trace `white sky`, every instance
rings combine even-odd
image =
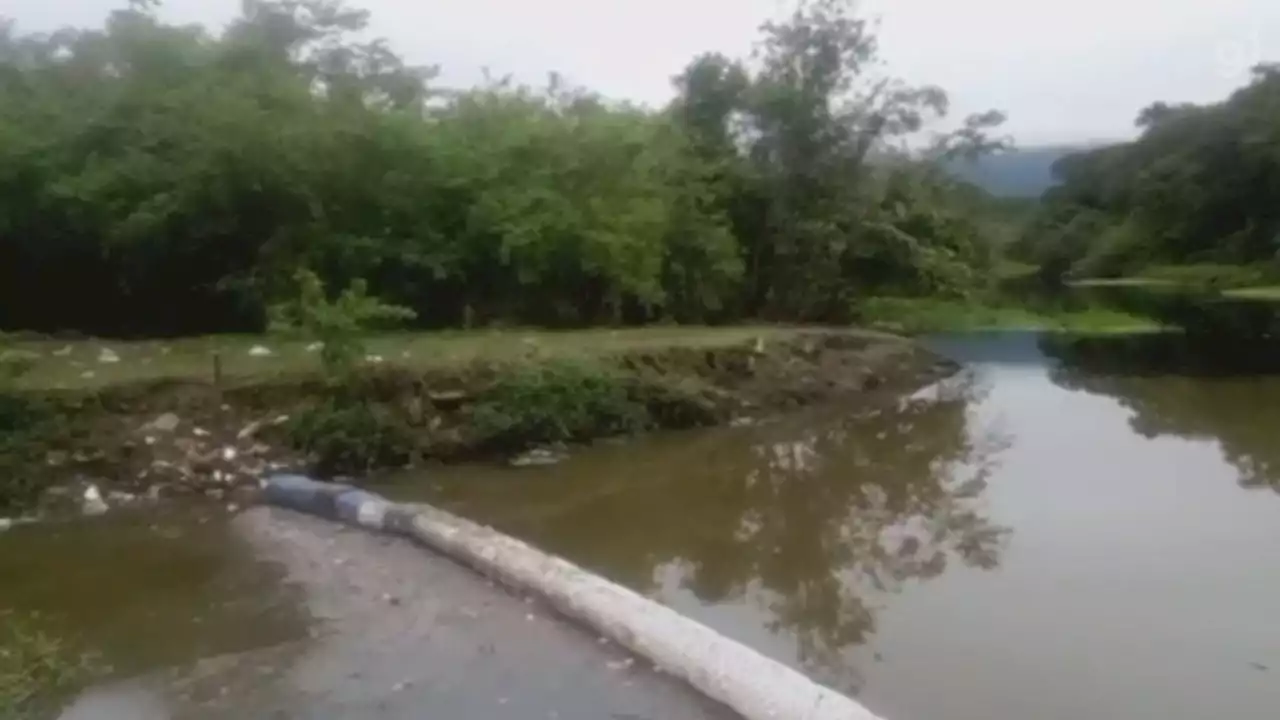
[[[1076,0],[1069,2],[1034,0],[864,0],[867,13],[881,18],[883,55],[893,73],[909,81],[939,84],[950,92],[956,116],[995,107],[1011,116],[1006,128],[1022,145],[1128,137],[1138,110],[1156,100],[1205,102],[1219,99],[1244,82],[1247,67],[1265,60],[1280,61],[1280,0]],[[713,49],[740,57],[749,52],[758,24],[791,4],[786,0],[351,0],[349,4],[373,11],[373,30],[412,62],[441,64],[445,83],[462,86],[479,80],[483,67],[530,82],[541,82],[551,70],[609,96],[660,104],[671,96],[670,79],[697,53]],[[126,0],[0,0],[0,14],[16,18],[21,30],[46,30],[62,24],[95,25]],[[239,10],[239,0],[164,0],[162,14],[168,19],[221,26]]]

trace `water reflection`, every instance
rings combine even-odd
[[[987,569],[997,566],[1010,531],[986,517],[983,496],[1000,444],[995,437],[968,432],[967,407],[982,391],[974,375],[968,375],[907,399],[887,399],[854,412],[829,409],[757,427],[651,438],[639,446],[596,448],[559,467],[522,472],[480,468],[453,471],[429,491],[432,500],[566,556],[634,588],[678,602],[671,592],[690,593],[703,605],[745,605],[757,607],[753,621],[795,646],[790,660],[830,683],[856,690],[860,682],[849,651],[875,633],[878,604],[910,583],[928,581],[955,564]],[[390,494],[414,494],[420,484],[392,487]],[[731,632],[749,642],[752,632]]]
[[[1212,342],[1199,335],[1177,333],[1126,337],[1092,337],[1044,336],[1039,343],[1043,352],[1055,361],[1049,376],[1061,387],[1112,397],[1132,413],[1130,424],[1134,431],[1150,439],[1162,435],[1218,442],[1225,459],[1237,469],[1242,487],[1267,488],[1280,492],[1280,444],[1275,443],[1275,429],[1280,426],[1280,342],[1263,337],[1225,332]]]

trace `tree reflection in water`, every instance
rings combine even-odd
[[[660,596],[674,569],[682,585],[706,605],[752,605],[762,612],[761,624],[774,633],[795,637],[795,661],[823,681],[856,691],[859,683],[848,652],[875,632],[877,606],[911,581],[935,578],[955,562],[984,570],[995,567],[1010,530],[992,523],[984,514],[983,493],[1001,445],[998,438],[970,431],[967,410],[981,389],[972,375],[965,375],[906,399],[889,398],[859,410],[805,414],[754,427],[653,438],[637,444],[593,449],[559,467],[522,474],[491,471],[488,477],[459,476],[442,485],[436,501],[529,540],[643,592]]]
[[[1134,413],[1130,421],[1134,431],[1148,438],[1167,435],[1193,440],[1217,441],[1225,459],[1236,468],[1242,488],[1268,488],[1280,493],[1280,445],[1275,440],[1275,428],[1280,427],[1280,346],[1269,337],[1225,333],[1211,341],[1199,334],[1167,334],[1103,337],[1044,336],[1039,343],[1042,351],[1055,362],[1049,375],[1061,387],[1111,397]]]

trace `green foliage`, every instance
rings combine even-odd
[[[1022,304],[1004,303],[994,300],[951,300],[932,298],[908,298],[879,297],[863,300],[857,307],[857,319],[864,325],[893,332],[913,334],[1001,329],[1025,329],[1064,330],[1078,332],[1127,332],[1158,329],[1160,324],[1151,318],[1133,313],[1104,307],[1058,308],[1035,308]]]
[[[912,87],[880,73],[872,24],[854,14],[855,0],[805,0],[791,17],[763,28],[758,64],[702,55],[677,80],[677,99],[660,111],[641,109],[553,81],[541,89],[496,82],[456,93],[432,90],[433,68],[410,68],[381,41],[365,41],[367,15],[333,0],[252,0],[225,31],[165,24],[140,3],[111,14],[102,29],[70,29],[49,35],[0,34],[0,326],[110,334],[178,334],[261,331],[268,319],[268,303],[292,284],[297,268],[311,268],[326,287],[347,287],[362,277],[371,295],[416,311],[418,323],[432,327],[480,323],[575,325],[673,319],[688,323],[763,314],[788,319],[828,318],[871,283],[928,291],[982,275],[983,241],[937,165],[997,147],[985,134],[1003,118],[982,113],[941,134],[925,154],[905,151],[905,138],[927,131],[946,112],[946,95],[937,87]]]
[[[251,0],[225,31],[165,24],[140,3],[111,14],[102,28],[22,36],[6,25],[0,37],[0,326],[133,335],[258,331],[267,325],[269,301],[290,292],[298,268],[312,268],[322,287],[352,287],[364,279],[368,294],[416,312],[421,326],[521,323],[561,326],[656,320],[703,321],[762,315],[786,319],[830,319],[872,286],[954,291],[983,275],[990,252],[958,185],[937,172],[939,164],[997,147],[985,134],[1003,118],[995,112],[973,116],[937,138],[924,155],[903,148],[946,112],[946,94],[881,75],[872,25],[854,14],[854,0],[805,0],[791,17],[763,28],[757,63],[711,55],[695,59],[677,81],[678,97],[659,112],[609,101],[556,80],[538,89],[498,82],[459,92],[436,92],[430,85],[435,69],[408,66],[382,42],[365,39],[367,15],[332,0]]]
[[[496,449],[513,450],[545,443],[580,440],[594,437],[635,432],[646,428],[650,423],[646,406],[632,394],[625,379],[600,367],[564,361],[541,364],[506,375],[480,397],[473,411],[474,427],[486,444]]]
[[[402,466],[412,455],[414,444],[409,430],[388,411],[369,401],[356,399],[352,394],[335,394],[306,409],[290,420],[285,429],[293,445],[314,457],[314,470],[324,476],[364,474],[376,467]]]
[[[0,609],[0,720],[25,720],[55,709],[55,703],[103,670],[94,655],[77,651],[38,630],[30,617],[19,616],[9,610]]]
[[[32,358],[10,347],[4,336],[0,333],[0,515],[30,505],[37,497],[42,485],[35,468],[43,469],[43,458],[47,437],[52,433],[53,417],[43,402],[16,389],[16,381],[29,370],[33,362]]]
[[[1280,247],[1280,143],[1280,65],[1262,65],[1255,68],[1252,80],[1224,101],[1206,105],[1153,104],[1141,113],[1137,123],[1143,132],[1137,140],[1066,156],[1053,168],[1060,185],[1045,192],[1043,208],[1017,246],[1025,259],[1065,269],[1080,276],[1126,273],[1148,263],[1170,265],[1248,265],[1275,261]]]
[[[413,310],[384,303],[368,295],[366,281],[357,279],[335,299],[328,299],[323,281],[312,271],[300,268],[295,275],[298,291],[295,297],[272,308],[272,325],[277,332],[296,334],[320,344],[319,354],[326,376],[339,382],[348,379],[366,355],[362,335],[372,329],[413,319],[416,315]]]
[[[1280,266],[1272,262],[1265,262],[1245,266],[1202,263],[1186,265],[1157,265],[1146,267],[1139,273],[1139,277],[1162,281],[1186,287],[1209,289],[1229,289],[1271,284],[1280,279]]]

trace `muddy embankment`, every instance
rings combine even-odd
[[[318,471],[335,452],[352,474],[427,463],[484,460],[524,463],[551,462],[564,447],[557,440],[577,442],[642,430],[742,423],[818,402],[846,402],[872,392],[910,391],[955,371],[954,365],[907,340],[876,334],[814,330],[713,349],[675,347],[604,355],[577,364],[567,380],[554,369],[564,362],[532,353],[519,362],[477,363],[419,374],[388,367],[362,378],[358,389],[362,420],[356,423],[307,422],[309,429],[300,432],[298,419],[313,416],[334,390],[319,379],[271,379],[220,387],[212,383],[166,382],[113,386],[91,392],[46,393],[40,399],[53,409],[56,431],[46,435],[20,472],[36,492],[27,492],[26,512],[56,512],[59,507],[84,513],[179,496],[199,496],[234,504],[252,501],[263,475],[283,470]],[[377,451],[346,453],[344,442],[366,451],[370,422],[379,438]]]

